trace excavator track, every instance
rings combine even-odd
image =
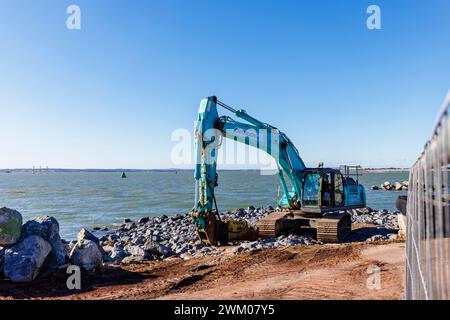
[[[334,213],[326,216],[317,220],[316,231],[317,229],[317,240],[326,243],[337,243],[341,242],[348,236],[351,231],[351,216],[347,213]]]
[[[287,212],[275,212],[270,214],[266,217],[262,219],[258,222],[259,237],[264,238],[272,238],[280,236],[282,231],[282,221],[291,213]]]
[[[347,213],[329,213],[320,218],[310,218],[311,227],[316,228],[318,240],[324,243],[338,243],[344,241],[351,231],[351,216]],[[274,238],[292,230],[299,229],[301,224],[301,220],[293,218],[290,212],[274,212],[259,221],[258,226],[259,238]]]

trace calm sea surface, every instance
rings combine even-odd
[[[0,207],[6,206],[18,210],[24,217],[24,221],[36,215],[50,215],[59,220],[62,238],[74,239],[80,227],[106,226],[123,222],[124,218],[137,219],[146,216],[171,215],[188,212],[193,206],[194,198],[194,184],[193,173],[189,171],[179,171],[177,172],[130,172],[127,179],[121,179],[121,174],[116,172],[101,173],[91,172],[34,174],[20,173],[0,173]],[[258,171],[221,171],[219,175],[219,186],[216,193],[219,210],[232,210],[239,207],[277,205],[278,181],[277,176],[261,176]],[[390,172],[388,173],[368,173],[360,177],[360,182],[366,186],[367,204],[374,209],[395,209],[395,200],[397,196],[406,193],[375,191],[370,190],[371,185],[379,185],[385,181],[403,181],[408,179],[408,172]]]

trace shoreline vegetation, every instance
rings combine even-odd
[[[128,169],[124,168],[106,169],[80,169],[72,168],[74,169],[58,168],[16,168],[14,169],[0,169],[0,173],[57,173],[78,173],[82,172],[89,173],[106,173],[139,172],[193,172],[195,169],[179,169],[175,168],[161,169]],[[408,172],[410,168],[395,168],[362,168],[360,172],[363,173],[375,173],[398,172]],[[220,169],[217,171],[240,171],[251,172],[260,171],[260,169]]]

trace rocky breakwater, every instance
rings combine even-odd
[[[371,190],[375,190],[392,191],[407,191],[409,186],[409,181],[398,182],[398,181],[392,184],[388,181],[387,181],[380,185],[381,186],[373,185],[371,186]]]
[[[178,215],[170,217],[164,216],[151,218],[146,217],[136,221],[126,219],[124,224],[115,230],[111,230],[99,238],[99,243],[106,254],[103,259],[111,262],[122,263],[136,263],[147,260],[163,259],[174,256],[188,259],[194,256],[219,255],[225,252],[234,254],[261,249],[273,249],[298,245],[312,245],[320,243],[311,236],[294,234],[281,236],[273,239],[262,239],[250,242],[246,241],[232,243],[226,247],[208,246],[202,243],[198,238],[194,221],[190,217],[183,215]],[[397,212],[385,210],[376,211],[369,208],[348,211],[352,217],[352,223],[369,224],[374,226],[370,232],[364,231],[356,232],[356,237],[352,241],[369,241],[394,239],[398,229]],[[241,208],[234,211],[227,211],[222,214],[223,219],[231,219],[246,220],[250,226],[256,226],[260,219],[277,210],[272,207],[259,208],[249,207],[245,209]],[[74,241],[71,245],[75,245]]]
[[[149,260],[162,259],[174,256],[178,256],[185,259],[195,256],[218,255],[223,253],[223,247],[208,246],[201,242],[197,236],[195,223],[191,218],[185,215],[178,215],[170,217],[164,216],[152,218],[146,217],[136,221],[127,220],[121,227],[100,238],[100,242],[105,252],[109,253],[108,261],[127,263],[134,263]],[[318,243],[310,237],[297,235],[290,235],[272,239],[267,239],[250,242],[229,243],[234,247],[228,247],[229,252],[236,253],[244,252],[256,249],[271,248],[301,244],[308,245]],[[237,219],[246,220],[250,226],[256,226],[259,220],[275,210],[271,207],[261,208],[250,207],[246,209],[241,208],[231,212],[224,212],[222,216],[225,219]]]

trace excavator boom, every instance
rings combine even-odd
[[[300,198],[301,188],[301,173],[306,167],[297,150],[287,136],[276,128],[260,121],[249,115],[243,110],[236,110],[219,101],[214,97],[208,97],[201,101],[195,129],[195,150],[196,158],[195,175],[196,185],[195,210],[208,211],[215,209],[214,194],[214,189],[217,183],[217,153],[222,137],[228,138],[257,148],[266,152],[275,159],[279,168],[280,181],[283,188],[283,194],[284,202],[294,206]],[[225,116],[219,117],[217,107],[218,105],[223,107],[248,123],[239,122]],[[287,188],[284,176],[288,177],[294,187],[291,193]]]

